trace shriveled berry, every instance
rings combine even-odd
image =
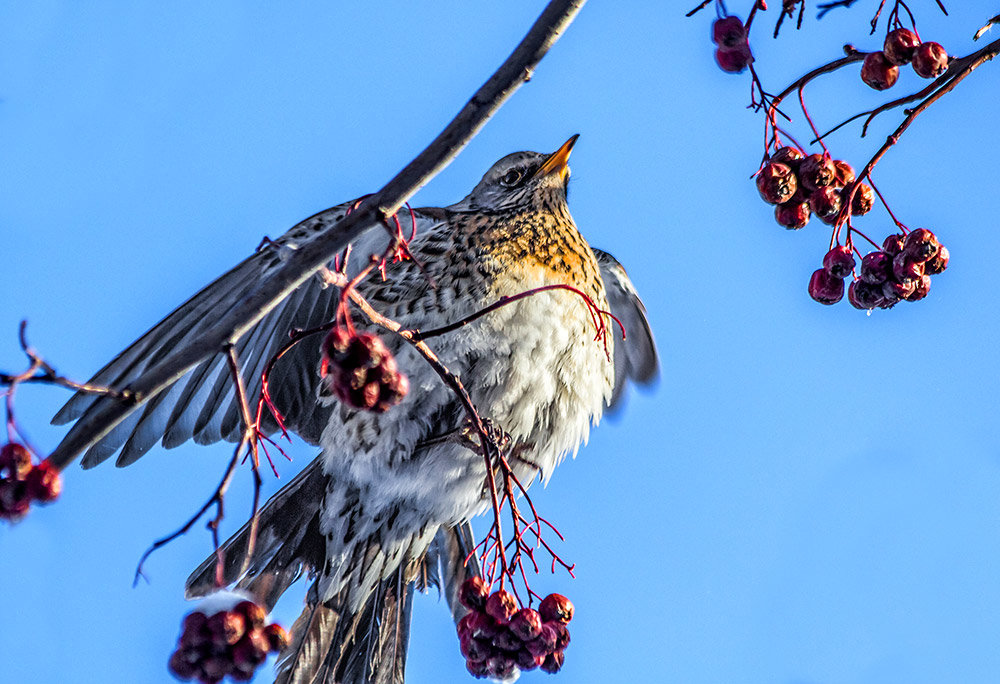
[[[467,660],[474,661],[485,661],[494,654],[494,650],[487,641],[468,636],[460,638],[460,649],[462,654]]]
[[[891,234],[884,239],[882,249],[885,253],[891,257],[894,257],[902,251],[904,245],[905,235],[899,234]]]
[[[467,613],[461,618],[457,624],[457,633],[461,639],[467,635],[472,636],[472,626],[477,616],[477,611],[472,611]]]
[[[947,52],[938,42],[925,42],[916,47],[913,54],[912,61],[914,71],[923,78],[934,78],[944,73],[948,69],[949,59]]]
[[[798,186],[796,175],[787,164],[767,162],[758,173],[756,180],[757,189],[765,202],[772,204],[780,204],[791,199],[795,193]]]
[[[200,661],[201,680],[219,681],[227,675],[232,668],[232,663],[224,656],[220,654],[210,656]]]
[[[848,290],[848,299],[852,306],[861,310],[870,310],[878,307],[881,303],[883,298],[881,290],[881,285],[873,285],[860,280],[857,280],[850,283]]]
[[[515,655],[515,660],[518,667],[523,671],[529,671],[534,669],[541,665],[545,658],[545,655],[541,655],[537,656],[533,654],[525,648],[518,651]]]
[[[369,333],[355,334],[341,326],[335,326],[325,337],[322,346],[323,359],[321,372],[330,390],[343,402],[351,407],[378,412],[384,412],[401,401],[408,391],[408,380],[399,372],[392,354],[380,337]]]
[[[798,173],[798,180],[808,191],[814,191],[819,188],[832,185],[836,176],[836,167],[833,161],[828,155],[813,154],[804,158],[800,163]]]
[[[287,648],[290,642],[290,638],[288,633],[283,627],[276,623],[272,623],[263,627],[263,633],[267,640],[269,646],[268,650],[273,653],[279,653]]]
[[[933,275],[941,273],[947,268],[950,257],[949,251],[944,245],[940,245],[937,254],[925,264],[925,274],[929,275]]]
[[[726,48],[731,48],[736,47],[747,41],[747,33],[744,24],[737,16],[730,15],[717,19],[712,26],[712,41],[721,47]]]
[[[557,633],[555,625],[560,623],[548,622],[543,624],[538,636],[534,639],[526,643],[525,646],[530,652],[536,655],[545,655],[554,651],[556,647]]]
[[[554,674],[560,671],[564,664],[565,656],[562,651],[557,651],[548,655],[540,666],[540,669],[550,674]]]
[[[893,258],[893,275],[896,281],[903,282],[920,278],[924,273],[924,267],[923,262],[916,261],[904,252],[901,252]]]
[[[894,85],[898,79],[899,73],[898,67],[892,64],[881,51],[870,53],[865,57],[861,71],[861,79],[870,87],[879,91],[887,89]]]
[[[754,60],[748,46],[730,49],[717,48],[715,52],[715,58],[718,65],[722,70],[728,73],[740,73]]]
[[[871,186],[867,184],[862,183],[857,186],[852,199],[851,206],[851,213],[857,216],[864,215],[871,211],[874,205],[874,192]]]
[[[862,281],[875,285],[880,285],[890,278],[892,273],[892,258],[883,251],[874,251],[864,256],[862,260],[860,277]]]
[[[928,295],[931,285],[931,277],[927,275],[924,275],[916,280],[914,291],[910,295],[906,297],[906,301],[918,301],[924,298]]]
[[[824,269],[832,276],[838,278],[845,278],[851,274],[856,264],[852,250],[846,246],[838,245],[829,251],[825,256],[823,262]]]
[[[811,297],[816,301],[825,305],[831,305],[841,300],[844,294],[844,279],[836,278],[828,274],[825,269],[821,268],[813,273],[810,280],[808,290]]]
[[[938,252],[940,245],[936,237],[932,231],[924,228],[920,228],[912,231],[906,236],[903,251],[916,261],[926,261],[934,257]]]
[[[883,48],[883,52],[887,60],[894,65],[903,65],[911,61],[915,48],[920,45],[920,40],[914,32],[908,29],[902,28],[898,28],[889,32],[886,37]]]
[[[805,157],[804,153],[794,147],[786,146],[777,149],[770,157],[769,161],[776,163],[782,163],[787,165],[795,171],[798,167],[800,162]]]
[[[904,299],[912,294],[916,287],[916,279],[908,279],[904,281],[889,280],[882,285],[883,291],[883,295],[886,300],[892,300],[893,302]]]
[[[819,188],[814,191],[810,197],[809,203],[812,210],[824,223],[832,224],[836,222],[841,209],[841,197],[840,193],[837,189],[828,186]]]
[[[503,627],[498,621],[484,612],[471,612],[472,617],[469,627],[471,635],[477,638],[488,639],[493,639]]]
[[[573,617],[575,609],[571,601],[566,597],[560,594],[552,593],[545,597],[541,602],[538,611],[544,623],[554,621],[563,623],[567,623],[571,621]]]
[[[10,442],[0,447],[0,477],[6,477],[10,479],[24,479],[32,468],[31,455],[29,451],[24,445],[14,442]]]
[[[837,187],[843,187],[855,181],[855,172],[852,166],[844,160],[834,160],[835,169],[836,169],[833,185]]]
[[[467,579],[463,582],[459,589],[458,597],[463,606],[471,610],[481,611],[485,609],[485,605],[489,594],[489,588],[484,580],[480,577],[473,576]]]
[[[247,682],[252,680],[254,676],[256,668],[251,668],[247,666],[243,667],[237,667],[235,666],[229,671],[228,675],[233,681],[240,682]]]
[[[51,502],[57,499],[62,489],[62,483],[59,471],[50,461],[44,460],[29,471],[25,479],[31,497],[37,501],[46,502]]]
[[[244,617],[235,611],[221,611],[208,618],[206,625],[208,630],[211,635],[213,643],[217,646],[233,645],[243,637],[246,625]]]
[[[506,624],[517,609],[517,603],[515,597],[510,593],[502,589],[495,592],[488,597],[485,608],[485,612],[500,623]]]
[[[801,202],[789,201],[775,206],[775,219],[778,224],[790,230],[798,230],[807,225],[812,212],[808,202]]]
[[[528,641],[535,638],[540,633],[543,621],[539,612],[531,608],[522,608],[516,612],[510,621],[508,627],[513,634],[523,641]]]
[[[564,650],[570,642],[570,634],[567,625],[561,622],[547,622],[554,628],[556,637],[555,642],[555,650],[558,651]]]

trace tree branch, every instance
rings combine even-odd
[[[293,252],[274,276],[249,292],[241,305],[221,317],[216,325],[175,355],[171,355],[151,368],[128,388],[135,400],[126,402],[101,398],[92,413],[75,427],[76,434],[59,445],[49,458],[61,470],[81,452],[105,436],[134,410],[178,380],[194,366],[239,340],[273,308],[353,240],[376,225],[381,218],[394,215],[411,196],[446,166],[456,156],[506,100],[532,75],[534,68],[577,15],[586,0],[551,0],[522,41],[494,74],[474,95],[433,142],[380,190],[368,198],[352,213]]]

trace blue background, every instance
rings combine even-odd
[[[579,609],[561,682],[635,682],[822,684],[1000,681],[1000,489],[996,269],[997,64],[988,64],[918,119],[877,169],[876,180],[903,222],[934,229],[951,250],[952,264],[925,301],[871,314],[813,303],[804,290],[830,239],[827,227],[815,221],[796,234],[777,227],[750,180],[762,154],[762,119],[746,109],[750,78],[719,72],[708,39],[710,12],[683,19],[689,2],[590,3],[534,75],[457,160],[417,196],[415,205],[440,205],[460,199],[494,160],[516,149],[552,150],[573,133],[582,134],[573,156],[572,211],[587,239],[621,259],[646,300],[664,364],[656,390],[633,396],[621,418],[601,425],[575,462],[565,464],[536,502],[567,536],[559,551],[577,564],[578,578],[542,576],[537,586],[569,594]],[[435,135],[523,36],[544,2],[219,2],[37,2],[0,4],[0,369],[21,368],[16,322],[28,316],[30,340],[64,373],[82,380],[181,301],[272,236],[331,204],[377,189]],[[15,682],[167,682],[166,662],[185,611],[182,580],[211,548],[208,534],[197,530],[149,559],[150,585],[130,586],[135,563],[150,541],[176,528],[214,489],[231,447],[157,449],[131,469],[67,470],[62,500],[1,531],[0,680]],[[844,42],[876,50],[867,28],[874,1],[769,40],[776,10],[764,14],[754,44],[764,84],[774,92],[809,68],[837,57]],[[408,682],[469,681],[446,609],[433,595],[417,600]],[[851,67],[807,88],[807,101],[820,127],[925,85],[908,70],[889,94],[868,90]],[[953,1],[949,21],[929,2],[912,3],[924,38],[939,40],[955,55],[973,51],[972,34],[992,12]],[[51,449],[63,433],[46,422],[68,395],[59,389],[26,387],[18,394],[18,419],[39,448]],[[885,114],[864,140],[853,125],[830,139],[831,151],[860,168],[901,116]],[[230,530],[249,512],[249,478],[243,476],[228,499]],[[878,208],[856,225],[880,240],[893,226]],[[301,587],[281,603],[277,616],[289,625],[300,607]],[[301,443],[281,472],[284,482],[313,455]],[[791,129],[808,140],[799,114]]]

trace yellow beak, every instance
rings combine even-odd
[[[554,173],[559,173],[562,175],[568,174],[568,160],[579,134],[576,134],[571,137],[553,153],[549,156],[543,164],[538,170],[535,175],[539,177]]]

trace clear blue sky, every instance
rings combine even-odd
[[[809,274],[819,266],[830,233],[816,221],[797,234],[778,228],[749,179],[761,156],[761,120],[745,109],[750,81],[718,71],[707,36],[710,14],[683,19],[689,2],[591,2],[534,76],[451,167],[419,194],[416,205],[446,204],[463,196],[494,159],[517,149],[551,150],[577,132],[570,206],[587,239],[621,259],[645,298],[663,359],[662,379],[654,392],[633,396],[621,418],[602,425],[574,462],[565,464],[535,501],[568,537],[560,553],[577,563],[578,579],[543,577],[539,586],[569,594],[579,609],[561,683],[636,682],[810,684],[996,682],[1000,676],[1000,427],[997,420],[998,338],[996,172],[999,65],[988,64],[917,121],[879,168],[880,186],[903,221],[935,230],[952,251],[952,264],[924,301],[867,316],[844,303],[826,309],[805,295]],[[327,206],[378,188],[435,135],[521,38],[543,1],[410,3],[48,2],[0,4],[0,369],[19,368],[16,321],[27,316],[31,341],[64,373],[83,379],[181,301],[270,237]],[[63,499],[14,527],[0,526],[0,572],[6,590],[0,618],[2,679],[13,682],[169,682],[165,664],[185,611],[181,583],[211,547],[207,533],[195,532],[154,555],[146,566],[152,583],[130,588],[134,564],[149,542],[179,525],[212,490],[231,449],[189,446],[155,451],[129,469],[68,470]],[[837,54],[845,41],[870,50],[868,2],[756,47],[762,77],[771,91]],[[408,682],[469,681],[445,607],[432,595],[417,601]],[[885,100],[849,70],[812,86],[805,93],[822,127]],[[930,1],[913,3],[925,39],[938,39],[955,55],[972,52],[971,35],[992,12],[954,1],[944,22]],[[68,395],[51,388],[25,388],[18,398],[19,418],[37,445],[51,449],[63,433],[46,422]],[[832,138],[832,151],[859,167],[899,118],[889,113],[864,141],[852,127]],[[229,498],[232,527],[250,509],[245,476]],[[882,237],[892,226],[878,209],[857,225]],[[289,625],[300,607],[301,590],[287,595],[278,615]],[[308,461],[313,451],[300,445],[282,480]],[[924,84],[907,72],[893,92],[901,95]],[[799,116],[791,127],[806,139]]]

